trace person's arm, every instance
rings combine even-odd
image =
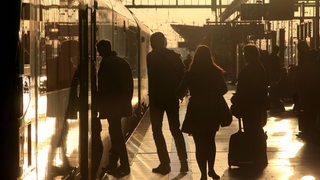
[[[222,95],[226,94],[228,91],[228,90],[225,80],[223,76],[222,71],[219,71],[218,82],[219,91],[218,93]]]
[[[177,89],[177,94],[178,98],[182,101],[185,96],[186,96],[188,91],[187,82],[187,71],[186,73],[185,71],[184,76],[181,81]]]
[[[175,65],[175,69],[177,73],[179,79],[180,79],[181,81],[184,76],[184,74],[186,70],[185,66],[182,61],[180,54],[175,54],[176,58]]]
[[[124,59],[123,71],[122,75],[123,79],[122,80],[123,84],[123,88],[124,94],[123,94],[126,99],[131,101],[131,100],[133,96],[133,80],[132,71],[130,66]]]

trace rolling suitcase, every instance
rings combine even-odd
[[[228,164],[230,169],[232,165],[233,166],[244,166],[253,164],[253,161],[251,157],[251,153],[250,151],[251,145],[243,129],[241,124],[242,122],[241,118],[238,118],[239,124],[239,130],[235,133],[230,136],[229,144],[228,159]]]

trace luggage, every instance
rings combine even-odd
[[[253,161],[251,155],[251,149],[250,149],[252,145],[248,139],[248,138],[244,132],[241,123],[241,118],[238,118],[239,122],[239,128],[238,132],[235,133],[230,136],[229,144],[228,161],[229,168],[231,168],[231,166],[241,166],[252,165],[253,163]]]

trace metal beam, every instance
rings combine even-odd
[[[226,8],[229,6],[227,5],[181,5],[177,4],[173,5],[148,5],[144,4],[138,5],[131,4],[133,5],[124,5],[128,8],[158,8],[156,9],[161,8],[168,8],[166,9],[175,8],[209,8],[213,9],[220,8]]]
[[[239,10],[242,3],[245,3],[249,0],[235,0],[225,9],[226,10],[222,12],[220,16],[220,21],[222,22],[226,20],[228,18],[235,12]]]

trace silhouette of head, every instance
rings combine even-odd
[[[259,49],[253,44],[248,44],[243,48],[244,56],[245,60],[249,63],[254,63],[259,62],[260,54]]]
[[[159,32],[155,32],[155,33],[151,35],[150,40],[152,49],[160,49],[166,47],[166,39],[163,33]]]
[[[272,50],[273,55],[274,54],[278,54],[280,50],[280,47],[277,45],[275,45]]]
[[[215,63],[215,57],[209,47],[210,46],[204,45],[198,45],[198,46],[195,52],[191,65],[190,71],[193,72],[205,72],[212,69],[213,66],[222,72],[225,72],[224,69],[219,66]]]
[[[204,63],[211,64],[212,62],[211,57],[212,59],[212,55],[210,50],[208,46],[204,45],[199,45],[196,50],[194,57],[194,59],[200,63]]]
[[[61,43],[61,47],[60,58],[63,59],[69,59],[72,64],[74,68],[77,68],[79,64],[80,59],[79,58],[79,42],[75,40],[66,40]]]
[[[305,52],[309,50],[309,46],[307,42],[302,40],[298,42],[297,47],[297,48],[299,52]]]
[[[97,50],[102,57],[108,56],[111,52],[111,44],[109,40],[100,40],[97,44]]]
[[[191,69],[197,69],[201,70],[206,69],[213,65],[213,61],[211,52],[208,46],[204,45],[199,45],[196,50],[194,56]]]

